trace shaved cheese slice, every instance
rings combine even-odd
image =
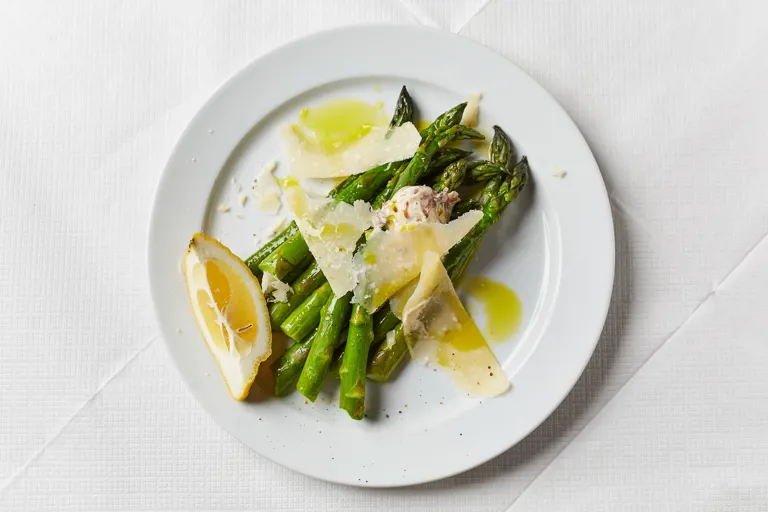
[[[413,124],[409,122],[391,129],[375,126],[363,137],[337,151],[331,152],[323,151],[316,143],[306,138],[300,130],[293,126],[284,127],[281,132],[287,153],[291,159],[291,174],[298,178],[333,178],[344,177],[363,172],[383,163],[402,160],[412,157],[418,149],[421,138],[419,132]]]
[[[481,93],[472,93],[467,96],[467,104],[464,111],[461,124],[471,127],[477,126],[479,117],[479,106],[481,98]]]
[[[423,255],[429,251],[442,255],[466,235],[470,230],[482,217],[482,212],[474,210],[447,224],[425,223],[408,225],[399,231],[387,231],[375,230],[368,239],[366,245],[355,254],[355,268],[361,269],[359,281],[355,290],[353,302],[364,306],[368,311],[373,312],[404,286],[418,276],[423,263]]]
[[[355,288],[357,276],[353,266],[353,256],[358,239],[372,224],[371,206],[362,201],[356,201],[353,205],[324,198],[310,198],[298,185],[288,184],[285,189],[288,204],[295,216],[300,231],[311,252],[336,296],[341,296]]]
[[[446,371],[457,385],[471,396],[496,396],[509,389],[510,383],[483,336],[461,303],[437,253],[427,252],[424,256],[419,281],[403,309],[403,332],[413,359],[422,363],[434,362]]]
[[[274,214],[278,212],[281,206],[281,190],[277,182],[272,173],[277,168],[277,162],[272,160],[264,167],[254,181],[253,187],[254,207],[258,210],[267,213]],[[241,207],[245,202],[245,200],[241,200]]]
[[[414,279],[402,288],[389,299],[389,305],[392,312],[398,319],[402,320],[406,302],[407,302],[415,290],[419,280],[418,279]]]
[[[262,278],[261,287],[265,296],[269,296],[268,302],[279,302],[284,303],[288,301],[289,294],[291,291],[290,285],[281,281],[268,272],[264,272]]]

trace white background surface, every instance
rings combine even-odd
[[[134,2],[4,0],[0,5],[0,510],[184,510],[188,509],[337,510],[768,510],[768,105],[768,4],[760,0],[733,2],[502,1],[330,0],[326,1]],[[580,382],[556,413],[521,444],[486,465],[457,477],[420,487],[382,491],[347,488],[303,477],[263,459],[227,435],[197,406],[171,366],[154,324],[146,279],[145,246],[149,206],[162,166],[185,124],[217,85],[253,58],[297,36],[338,25],[374,21],[428,24],[459,32],[502,53],[532,75],[559,100],[581,128],[599,162],[613,201],[617,241],[617,275],[612,308],[598,349]]]

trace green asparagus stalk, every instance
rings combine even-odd
[[[287,302],[282,303],[278,302],[271,304],[269,308],[270,317],[272,325],[279,326],[289,316],[292,311],[306,299],[309,294],[326,282],[325,277],[316,262],[313,262],[292,284],[290,293]]]
[[[452,141],[465,139],[480,140],[484,139],[484,135],[476,130],[462,125],[454,125],[444,131],[435,133],[428,138],[426,142],[422,144],[399,176],[390,195],[395,193],[402,188],[417,183],[427,171],[432,157],[438,149],[442,148]]]
[[[272,364],[272,370],[274,375],[275,385],[275,396],[285,396],[295,389],[295,384],[304,366],[304,364],[318,331],[316,330],[306,339],[295,343],[289,347],[283,355]]]
[[[509,166],[516,161],[516,152],[510,140],[504,131],[497,125],[493,126],[494,134],[489,150],[489,155],[491,162],[496,163],[505,167]]]
[[[468,163],[468,176],[472,182],[482,182],[487,181],[502,172],[509,172],[507,166],[484,160],[477,160]]]
[[[444,147],[436,152],[430,162],[428,169],[428,175],[433,175],[445,169],[449,165],[461,159],[469,157],[473,152],[458,148],[450,147]]]
[[[295,222],[291,222],[291,224],[278,234],[273,239],[258,250],[245,260],[245,263],[254,275],[260,280],[264,272],[259,268],[259,264],[270,254],[285,241],[298,232],[298,228]]]
[[[460,124],[467,102],[460,104],[438,116],[427,128],[422,131],[421,145],[422,145],[429,141],[436,134],[444,131],[453,126],[459,125]]]
[[[472,198],[463,200],[454,207],[451,213],[451,220],[456,219],[468,212],[472,210],[476,210],[481,209],[481,204],[477,199]]]
[[[299,340],[306,338],[318,325],[320,318],[320,311],[323,305],[328,301],[329,297],[333,294],[329,283],[325,282],[308,296],[297,309],[292,312],[283,322],[280,327],[282,331],[292,339]]]
[[[467,160],[462,159],[453,163],[446,167],[444,172],[439,176],[432,186],[433,190],[440,192],[445,190],[454,191],[459,188],[459,187],[466,177],[467,171]]]
[[[391,311],[391,310],[387,304],[387,307],[383,307],[374,314],[374,342],[378,342],[384,339],[389,331],[395,328],[399,321],[399,319]]]
[[[341,366],[343,362],[343,356],[344,352],[342,346],[341,349],[337,350],[334,354],[332,363],[329,372],[330,376],[337,380],[341,378],[339,374]]]
[[[311,345],[310,351],[298,381],[297,388],[307,399],[314,402],[318,395],[324,379],[332,362],[333,353],[349,314],[350,309],[351,291],[341,297],[331,296],[322,310],[320,321],[315,338]]]
[[[350,320],[349,330],[341,367],[339,373],[341,383],[340,400],[339,404],[340,408],[348,412],[351,418],[358,420],[363,418],[365,410],[365,384],[368,353],[373,337],[373,327],[372,316],[362,307],[355,305]]]
[[[394,329],[400,322],[396,315],[391,310],[388,304],[378,310],[373,317],[373,344],[377,344],[385,338],[388,332]],[[334,355],[334,361],[329,372],[334,378],[339,379],[339,370],[343,361],[344,347],[340,347]]]

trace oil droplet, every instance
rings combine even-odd
[[[461,291],[468,295],[474,302],[479,303],[485,317],[485,325],[483,329],[488,340],[495,343],[506,341],[519,329],[522,323],[523,311],[522,303],[513,290],[503,284],[483,276],[467,276],[461,283]],[[468,306],[470,314],[475,313],[474,305],[470,302]],[[471,316],[477,317],[479,315],[475,314]]]
[[[342,150],[346,146],[358,140],[367,134],[373,126],[387,126],[388,118],[381,102],[372,105],[360,100],[352,99],[333,99],[319,105],[309,108],[303,108],[299,115],[299,121],[291,127],[301,140],[313,143],[325,153],[331,153]]]

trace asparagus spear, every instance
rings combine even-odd
[[[429,141],[430,138],[436,134],[444,131],[451,127],[459,124],[463,115],[463,113],[467,105],[467,102],[460,104],[438,116],[427,128],[422,131],[421,145],[422,145]]]
[[[468,163],[468,175],[471,181],[480,182],[488,180],[496,176],[500,171],[507,171],[509,164],[515,157],[516,153],[511,142],[502,129],[498,126],[494,126],[494,137],[489,148],[489,155],[490,161],[484,160],[473,161]],[[456,218],[471,210],[480,209],[487,198],[480,197],[480,201],[472,198],[464,200],[455,207],[452,212],[452,219]]]
[[[290,346],[283,355],[272,364],[272,369],[275,379],[275,396],[285,396],[295,389],[295,384],[303,368],[304,364],[318,331],[316,329],[308,338]]]
[[[467,173],[467,168],[468,168],[466,160],[462,159],[447,166],[444,171],[437,179],[432,186],[433,190],[440,192],[444,190],[453,191],[459,188],[459,187],[464,180]]]
[[[373,327],[372,316],[362,307],[355,305],[352,312],[345,350],[339,373],[341,384],[340,399],[339,406],[353,418],[358,420],[363,418],[365,410],[365,385],[368,350],[373,338]]]
[[[501,172],[509,172],[506,166],[485,160],[477,160],[468,163],[468,175],[471,181],[476,182],[480,182],[487,181]]]
[[[453,220],[472,210],[481,209],[481,204],[477,199],[472,198],[463,200],[454,207],[451,213],[451,220]]]
[[[437,150],[444,147],[452,141],[466,139],[481,140],[485,138],[478,130],[461,125],[454,125],[444,131],[438,132],[432,135],[420,146],[418,150],[411,159],[404,170],[400,173],[392,191],[393,194],[403,187],[417,183],[419,180],[427,171],[432,157]]]
[[[516,152],[510,140],[504,131],[498,126],[494,125],[493,128],[494,132],[494,136],[489,150],[489,154],[491,162],[499,164],[506,167],[516,161]]]
[[[329,370],[329,374],[334,378],[338,380],[341,378],[339,374],[341,366],[343,362],[343,356],[344,352],[342,346],[342,349],[335,352],[333,358],[330,369]]]
[[[458,148],[450,147],[444,147],[435,153],[429,165],[428,171],[428,175],[432,175],[436,172],[441,171],[450,164],[461,159],[469,157],[472,152]]]
[[[373,317],[373,345],[383,341],[388,332],[394,329],[401,323],[397,316],[391,310],[389,306],[385,305],[376,312]],[[335,353],[333,362],[329,373],[335,378],[339,379],[339,371],[343,360],[344,348],[342,347]],[[303,361],[295,361],[295,364],[303,364]]]
[[[349,313],[350,308],[351,292],[341,297],[331,296],[323,308],[320,321],[315,338],[311,345],[309,353],[296,387],[305,397],[314,402],[317,397],[326,374],[331,364],[334,350]]]
[[[483,217],[473,229],[457,244],[448,253],[444,259],[445,268],[451,280],[455,282],[462,275],[472,258],[482,238],[490,227],[496,222],[507,205],[518,196],[527,183],[529,172],[527,158],[523,159],[505,179],[501,176],[490,180],[485,187],[483,195],[485,199]],[[407,344],[402,334],[398,335],[397,326],[393,343],[383,342],[372,356],[367,375],[373,380],[381,382],[386,381],[402,360],[408,349]]]
[[[333,294],[329,283],[325,282],[308,296],[297,309],[292,312],[283,322],[280,327],[283,332],[293,339],[298,340],[304,339],[315,329],[319,322],[320,318],[320,311],[323,305],[328,301],[329,297]]]
[[[294,309],[304,301],[309,294],[326,282],[325,277],[315,261],[295,280],[291,287],[291,291],[287,302],[282,303],[278,302],[271,304],[269,308],[271,323],[276,326],[280,325],[290,314]]]
[[[245,263],[254,275],[260,279],[263,274],[262,270],[259,268],[259,264],[271,253],[285,241],[298,232],[298,228],[295,222],[291,222],[291,224],[278,234],[273,239],[258,250],[245,260]]]
[[[412,99],[405,86],[403,86],[400,91],[389,127],[391,129],[400,126],[405,123],[413,121],[414,107]]]

